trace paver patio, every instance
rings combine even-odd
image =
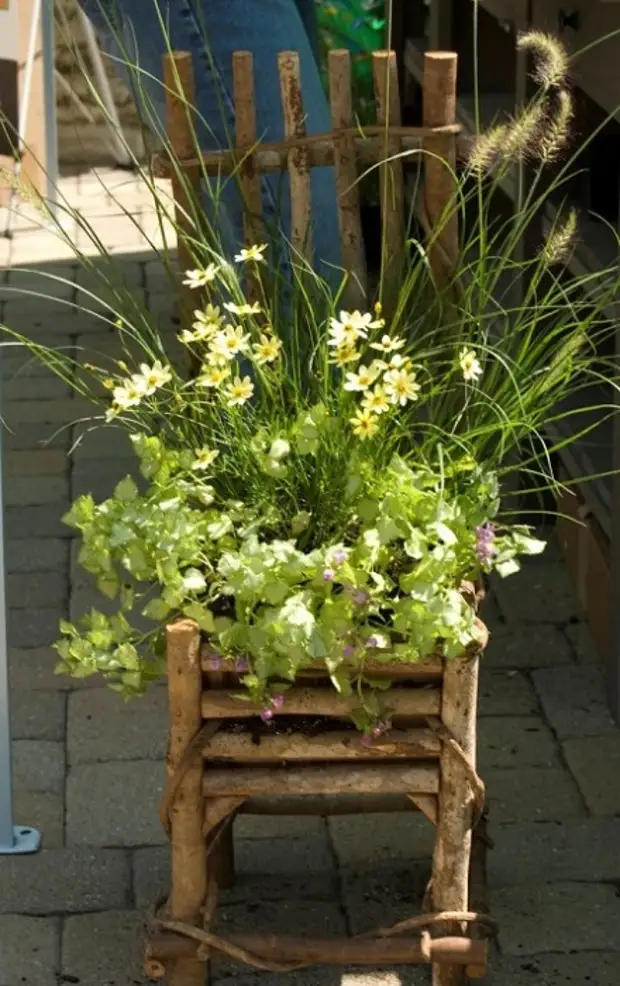
[[[76,614],[98,599],[86,575],[77,569],[72,534],[59,520],[72,498],[86,489],[101,498],[134,466],[121,432],[92,433],[68,456],[84,425],[69,425],[84,414],[83,404],[45,370],[11,348],[2,353],[3,416],[12,430],[4,433],[10,664],[12,684],[16,820],[42,829],[45,848],[33,857],[0,857],[0,986],[139,986],[142,982],[142,925],[147,908],[166,888],[167,850],[156,807],[162,787],[166,721],[165,689],[154,687],[146,698],[126,705],[96,680],[80,682],[52,675],[58,618]],[[485,612],[493,637],[483,665],[480,706],[480,770],[487,783],[495,848],[489,859],[490,905],[502,928],[488,986],[617,985],[620,980],[620,735],[606,711],[597,665],[561,560],[553,545],[547,555],[528,564],[526,577],[498,584]],[[276,916],[281,928],[318,934],[354,933],[410,915],[417,907],[429,873],[432,833],[425,819],[414,814],[330,819],[240,817],[235,824],[238,886],[224,893],[220,928],[232,930],[243,923],[267,927]],[[12,243],[0,240],[5,323],[34,337],[82,351],[114,352],[115,337],[94,318],[53,301],[10,293],[11,286],[42,291],[44,284],[11,268],[28,265],[62,276],[71,283],[47,282],[48,294],[76,302],[83,279],[66,248],[48,232],[33,229],[26,218]],[[87,216],[122,265],[123,275],[170,324],[170,300],[164,271],[135,228],[93,175],[64,180],[64,194]],[[344,972],[328,969],[294,974],[298,986],[333,984],[388,986],[426,983],[428,973],[421,969]],[[128,174],[109,172],[101,177],[150,235],[159,236],[146,196]],[[214,977],[249,986],[260,977],[222,961],[214,964]]]

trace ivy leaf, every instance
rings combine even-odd
[[[115,656],[121,665],[131,671],[137,671],[140,667],[140,659],[137,650],[133,644],[126,642],[116,649]]]

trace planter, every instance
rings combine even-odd
[[[384,697],[393,728],[368,744],[348,719],[355,701],[335,693],[325,668],[318,664],[298,676],[268,724],[260,719],[261,708],[238,697],[241,689],[239,673],[224,670],[193,622],[185,620],[168,627],[167,648],[170,710],[169,785],[162,807],[162,819],[172,842],[170,897],[153,922],[146,954],[146,972],[155,977],[166,975],[174,986],[203,983],[210,954],[221,953],[259,969],[287,971],[322,963],[371,965],[431,963],[435,986],[460,983],[485,975],[488,940],[494,926],[486,915],[467,909],[484,898],[483,861],[485,838],[471,839],[484,811],[484,788],[476,773],[476,714],[479,649],[449,662],[436,655],[414,664],[368,662],[366,672],[394,682]],[[262,937],[250,932],[223,938],[211,932],[219,887],[234,880],[231,823],[237,811],[284,813],[362,811],[416,808],[437,828],[431,880],[424,905],[428,913],[353,939],[321,941],[285,938],[275,933]]]

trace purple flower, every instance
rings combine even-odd
[[[333,562],[338,565],[342,564],[346,561],[347,557],[347,553],[345,549],[338,549],[333,553],[332,558]]]
[[[224,660],[220,657],[215,656],[209,659],[208,666],[209,670],[214,671],[218,671],[222,669],[224,665]]]
[[[237,658],[235,662],[235,671],[238,673],[244,673],[249,670],[249,666],[248,661],[242,658]]]
[[[391,722],[387,720],[378,720],[372,728],[371,730],[371,734],[373,738],[378,738],[391,730],[392,726]]]
[[[363,734],[360,739],[360,744],[365,747],[371,747],[373,742],[373,737],[369,735]]]
[[[343,655],[346,657],[352,657],[355,652],[354,646],[350,644],[346,644],[343,649]]]
[[[353,601],[355,605],[361,606],[366,605],[369,601],[370,597],[368,591],[361,589],[356,589],[353,594]]]
[[[277,694],[272,696],[271,701],[272,707],[275,709],[281,709],[284,704],[284,694]]]
[[[475,549],[477,557],[481,564],[487,564],[491,562],[496,552],[493,542],[495,537],[495,526],[491,523],[487,523],[476,527],[476,544]]]
[[[274,710],[268,707],[266,707],[261,711],[260,716],[261,720],[266,723],[270,722],[274,717]]]
[[[335,571],[330,568],[326,568],[323,572],[323,581],[327,583],[332,582],[335,576]]]

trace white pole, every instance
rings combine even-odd
[[[45,134],[47,193],[47,203],[53,218],[57,216],[58,184],[59,175],[58,166],[57,106],[56,99],[55,56],[54,0],[43,0],[41,15],[41,28],[42,48]]]

